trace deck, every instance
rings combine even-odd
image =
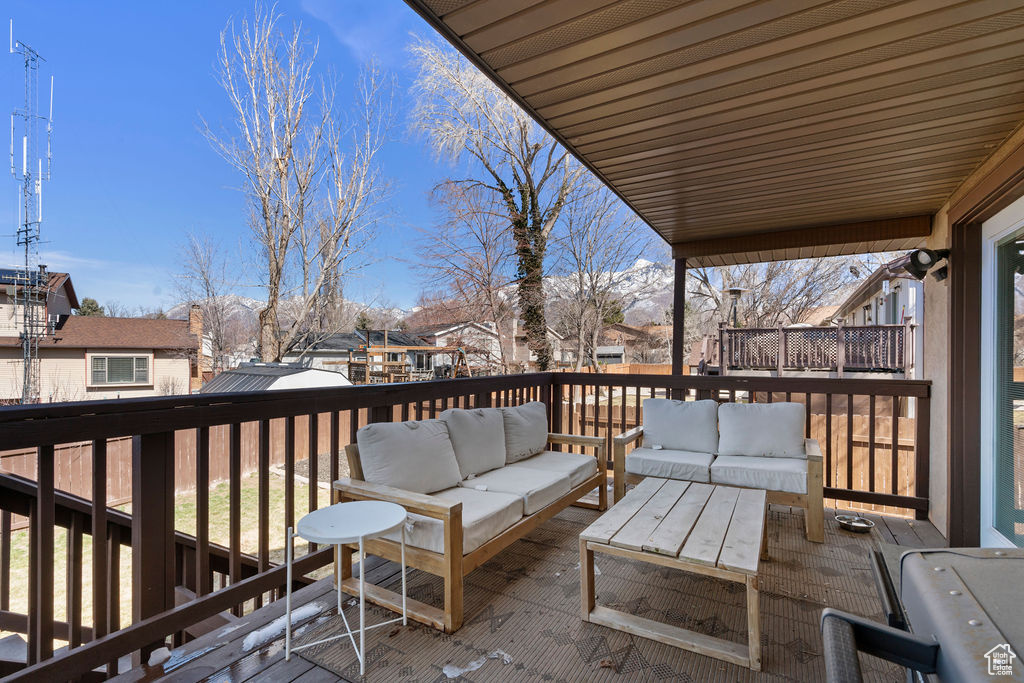
[[[717,661],[579,621],[578,567],[570,563],[577,550],[570,540],[599,513],[570,508],[467,577],[466,626],[451,637],[418,625],[368,633],[367,680],[447,680],[445,664],[461,667],[466,674],[458,680],[488,680],[500,675],[503,680],[686,680],[807,680],[823,673],[817,623],[821,607],[834,606],[877,618],[878,607],[868,567],[867,551],[888,544],[913,548],[945,545],[944,539],[929,522],[870,515],[877,527],[869,536],[840,531],[826,510],[826,544],[811,544],[802,539],[802,511],[772,505],[769,514],[769,559],[762,570],[764,671],[757,674]],[[164,666],[132,669],[115,681],[325,681],[360,680],[350,645],[342,641],[310,650],[311,660],[297,654],[284,661],[283,634],[269,635],[260,645],[246,649],[245,638],[283,615],[283,601],[276,602],[178,648]],[[707,579],[688,592],[679,574],[665,570],[643,574],[602,557],[605,577],[597,576],[598,596],[637,612],[656,612],[669,619],[691,619],[680,613],[689,610],[701,628],[728,634],[734,599],[729,590]],[[293,594],[296,607],[308,604],[335,605],[336,597],[330,580],[325,578]],[[297,643],[332,632],[335,609],[330,607],[298,628]],[[370,558],[366,578],[373,583],[394,583],[399,578],[397,565]],[[892,680],[900,678],[899,669],[876,660],[863,662],[867,680]],[[409,572],[410,594],[433,595],[430,576]],[[384,615],[379,608],[368,609],[368,623]],[[477,675],[465,670],[476,664],[480,670]]]

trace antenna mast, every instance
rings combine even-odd
[[[53,88],[52,75],[50,80],[48,113],[44,115],[39,110],[38,74],[40,62],[46,61],[34,49],[22,42],[14,40],[13,23],[11,19],[10,28],[10,53],[20,55],[24,61],[24,107],[11,112],[10,172],[19,184],[19,219],[16,231],[17,246],[23,250],[23,268],[17,270],[14,281],[16,310],[20,309],[22,320],[21,338],[23,354],[22,404],[38,402],[40,398],[39,375],[39,343],[48,330],[47,310],[48,276],[45,265],[39,264],[38,248],[42,218],[42,182],[50,180]],[[40,137],[40,128],[45,128],[45,170]],[[20,164],[16,163],[16,150],[19,146],[21,154]]]

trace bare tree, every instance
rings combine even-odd
[[[852,284],[871,273],[878,258],[870,255],[864,257],[834,257],[772,262],[688,270],[688,303],[692,301],[692,311],[698,320],[695,326],[710,334],[719,321],[730,322],[731,302],[726,290],[733,287],[742,290],[737,307],[737,319],[743,327],[772,327],[800,322],[813,308],[835,303]]]
[[[562,275],[553,281],[554,295],[559,299],[563,327],[575,342],[577,371],[583,366],[584,358],[588,357],[595,368],[599,368],[596,349],[612,312],[621,312],[623,300],[644,297],[652,292],[657,283],[629,268],[651,250],[651,232],[613,193],[594,179],[578,200],[565,209],[563,235],[559,241],[562,255],[558,272]]]
[[[181,269],[175,278],[184,303],[199,305],[203,318],[203,337],[209,340],[210,368],[215,374],[228,368],[229,360],[244,340],[237,338],[239,330],[237,325],[231,320],[227,296],[237,282],[229,274],[228,259],[220,243],[208,237],[189,233],[183,246],[180,260]]]
[[[540,370],[550,367],[551,351],[545,315],[544,268],[548,242],[559,217],[583,174],[583,170],[560,145],[481,73],[451,48],[420,39],[411,49],[419,68],[415,89],[417,100],[414,116],[418,126],[428,137],[436,153],[454,160],[465,159],[480,177],[459,182],[488,189],[495,194],[504,210],[517,260],[518,306],[526,329],[528,345],[536,355]]]
[[[334,332],[332,314],[341,300],[341,284],[373,233],[375,209],[384,189],[375,163],[391,120],[389,81],[373,66],[363,69],[357,84],[358,110],[350,127],[341,125],[334,113],[335,86],[331,83],[315,84],[313,73],[318,44],[307,42],[298,23],[286,35],[276,28],[281,15],[257,7],[255,19],[243,21],[237,33],[232,23],[222,31],[217,75],[231,106],[235,122],[233,132],[217,132],[204,122],[204,131],[213,148],[245,178],[244,190],[250,203],[250,229],[262,257],[267,297],[266,306],[260,311],[258,341],[262,360],[276,361],[299,340]],[[281,305],[286,298],[293,298],[287,321],[282,317]]]
[[[492,323],[499,336],[500,357],[496,360],[504,372],[509,369],[507,351],[511,342],[506,338],[515,312],[513,302],[509,300],[508,291],[515,282],[515,254],[508,236],[508,221],[500,206],[495,206],[495,196],[483,188],[448,182],[436,187],[432,196],[442,218],[437,225],[425,230],[419,243],[417,267],[426,283],[440,289],[447,288],[446,300],[462,313],[462,320]]]

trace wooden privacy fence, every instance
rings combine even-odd
[[[929,383],[893,380],[761,378],[561,373],[535,374],[229,395],[204,395],[0,408],[0,430],[9,449],[34,453],[33,478],[0,473],[0,628],[27,634],[29,667],[0,661],[13,680],[54,681],[80,677],[99,668],[116,674],[118,658],[130,654],[139,662],[169,637],[180,644],[211,618],[227,612],[239,615],[282,596],[286,572],[276,559],[285,526],[293,526],[298,516],[321,505],[317,454],[326,448],[330,480],[340,475],[340,454],[362,424],[434,417],[447,408],[518,405],[531,399],[545,402],[552,430],[601,433],[608,439],[638,417],[629,410],[648,395],[735,400],[805,400],[808,433],[823,431],[830,497],[845,501],[910,508],[920,515],[927,511]],[[130,480],[131,515],[108,507],[114,448],[128,448],[130,465],[118,470]],[[223,539],[211,537],[210,483],[226,471],[228,529]],[[74,453],[89,481],[76,496],[57,487],[58,451]],[[308,543],[296,563],[296,582],[332,561],[332,550]],[[194,490],[195,520],[189,529],[175,529],[176,491]],[[14,564],[12,521],[19,515],[30,519],[26,543],[28,566]],[[896,466],[888,478],[880,464],[885,457],[884,436],[894,432]],[[120,584],[131,585],[131,624],[120,623]],[[915,415],[913,424],[899,418],[887,428],[880,410],[895,400],[895,414]],[[283,465],[282,501],[272,491],[270,468],[276,461]],[[28,605],[23,613],[12,608],[12,584],[24,586]],[[856,450],[866,428],[870,465],[865,477]],[[257,472],[255,491],[243,489],[243,472],[252,464]],[[308,480],[296,477],[296,460],[309,459]],[[67,587],[58,606],[55,580],[63,570]],[[826,406],[823,426],[811,411],[820,401]],[[124,548],[130,548],[130,572],[121,573]],[[856,411],[865,404],[871,418],[865,427]],[[851,445],[852,459],[840,456],[843,440]],[[55,642],[66,641],[69,649],[54,657]],[[86,537],[92,546],[91,559],[83,562]],[[592,421],[577,418],[595,405]],[[178,605],[181,594],[195,597]],[[905,456],[905,439],[914,441]],[[58,548],[58,529],[66,541]]]
[[[914,365],[913,350],[913,325],[897,325],[840,326],[832,327],[721,328],[719,340],[724,369],[753,369],[782,371],[788,369],[830,370],[841,374],[845,371],[872,371],[905,372]]]

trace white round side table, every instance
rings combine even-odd
[[[289,659],[292,651],[347,637],[351,640],[360,664],[360,676],[365,673],[365,631],[400,621],[407,625],[406,594],[405,535],[406,510],[401,505],[379,501],[356,501],[335,504],[310,513],[299,520],[294,531],[290,526],[287,530],[286,546],[287,581],[286,588],[286,621],[285,660]],[[338,613],[342,618],[347,632],[293,648],[291,644],[291,594],[294,539],[296,535],[310,542],[337,546],[340,554],[340,545],[358,543],[360,624],[357,632],[351,629],[343,612],[340,579],[337,586],[338,600]],[[365,561],[364,540],[380,537],[397,529],[401,529],[402,617],[365,627],[365,608],[364,573]],[[357,647],[354,636],[359,633],[359,643]],[[341,577],[336,570],[335,577]]]

